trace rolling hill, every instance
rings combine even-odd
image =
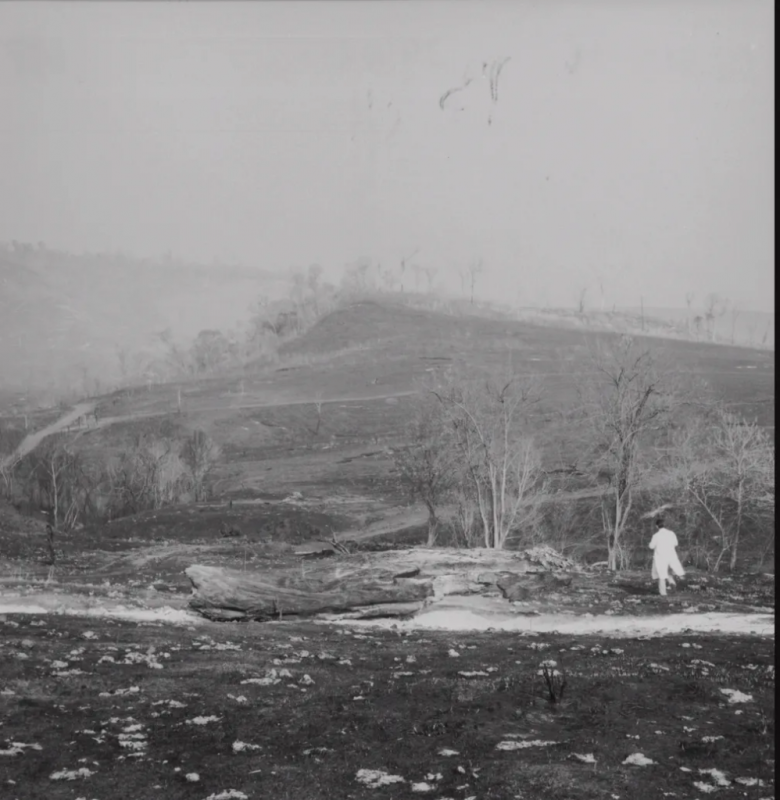
[[[506,368],[543,377],[548,408],[564,407],[575,401],[578,376],[589,369],[587,358],[593,338],[610,334],[517,321],[426,311],[388,302],[364,301],[347,304],[324,317],[303,335],[282,345],[277,363],[257,362],[223,377],[123,389],[94,399],[100,423],[64,432],[74,448],[100,463],[127,450],[143,434],[183,439],[196,430],[203,430],[221,447],[221,457],[210,474],[214,511],[182,505],[130,517],[117,526],[95,526],[96,543],[118,531],[154,524],[159,536],[214,536],[225,515],[256,532],[279,529],[287,540],[313,529],[356,532],[404,530],[424,522],[424,512],[409,505],[396,476],[392,451],[402,440],[420,384],[434,372],[456,364],[472,369]],[[659,350],[686,372],[702,377],[720,398],[769,429],[774,429],[774,359],[768,351],[648,337],[647,345]],[[541,419],[538,435],[548,469],[570,464],[576,456],[576,433],[561,422],[546,424]],[[36,428],[52,422],[50,416],[33,423]],[[568,495],[573,498],[582,489],[572,484]],[[228,499],[236,504],[235,511],[226,512]],[[5,418],[18,428],[21,419]]]

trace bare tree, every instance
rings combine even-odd
[[[416,248],[413,252],[406,256],[402,256],[400,260],[400,284],[401,292],[404,293],[404,277],[407,267],[412,258],[420,252],[420,248]]]
[[[430,294],[433,290],[433,282],[436,275],[439,269],[430,265],[423,268],[426,275],[427,281],[427,289]]]
[[[577,311],[579,314],[583,314],[585,310],[585,299],[588,289],[587,285],[586,287],[581,287],[578,291],[577,300],[578,298],[577,307]]]
[[[728,306],[727,302],[715,293],[710,293],[705,297],[704,314],[704,318],[707,328],[708,335],[711,341],[715,341],[716,337],[717,320],[725,314]]]
[[[752,347],[756,341],[756,325],[755,321],[750,320],[746,326],[747,338],[747,344]]]
[[[37,448],[19,463],[20,480],[27,493],[30,504],[42,508],[49,516],[49,520],[55,529],[59,528],[70,530],[77,524],[80,518],[92,510],[94,485],[92,477],[88,474],[83,458],[54,436]]]
[[[308,290],[308,302],[311,308],[314,320],[318,318],[320,314],[321,292],[321,280],[323,269],[320,265],[315,263],[310,265],[307,270],[306,279],[306,283]]]
[[[346,265],[342,279],[342,291],[353,292],[363,292],[371,287],[374,277],[370,272],[372,261],[369,257],[362,256],[355,261]]]
[[[197,429],[185,442],[182,451],[182,459],[189,469],[192,479],[196,503],[203,499],[205,478],[207,474],[217,461],[221,454],[219,446],[204,432]]]
[[[120,374],[120,378],[123,385],[128,381],[130,373],[129,360],[129,354],[126,348],[120,347],[118,344],[116,350]]]
[[[16,466],[16,462],[10,458],[8,460],[4,460],[0,454],[0,478],[3,482],[3,490],[4,496],[8,499],[12,496],[13,488],[13,481],[14,467]]]
[[[691,310],[693,301],[695,298],[695,293],[690,291],[685,293],[686,309],[686,329],[689,336],[692,331],[692,321]]]
[[[107,487],[108,500],[106,512],[110,519],[137,513],[144,510],[159,508],[169,503],[178,502],[188,488],[187,469],[178,452],[178,443],[164,437],[140,436],[133,443],[126,447],[118,458],[107,465],[103,479]]]
[[[538,516],[540,501],[546,490],[545,478],[541,468],[541,459],[530,432],[529,412],[540,402],[541,394],[538,381],[510,374],[500,377],[470,378],[451,376],[445,386],[434,393],[441,403],[445,419],[459,456],[463,479],[462,487],[476,504],[482,527],[484,547],[503,549],[509,538],[534,525]]]
[[[603,276],[599,274],[597,277],[597,283],[599,288],[600,302],[600,310],[603,312],[605,308],[605,289],[604,280]]]
[[[318,435],[320,429],[322,417],[323,399],[323,395],[321,390],[318,390],[315,395],[314,402],[317,418],[316,425],[314,431],[314,435]]]
[[[470,291],[470,304],[474,306],[476,280],[478,275],[482,273],[484,267],[482,258],[473,258],[468,267],[468,272]]]
[[[394,271],[391,267],[381,270],[381,263],[377,266],[381,271],[381,278],[385,291],[391,292],[394,290],[397,282],[397,277]]]
[[[163,357],[163,363],[169,375],[176,376],[180,376],[192,373],[192,367],[189,352],[177,345],[173,338],[173,334],[170,327],[156,334],[156,339],[165,349]],[[150,389],[152,373],[148,368],[145,374]]]
[[[740,314],[739,310],[736,306],[732,304],[730,311],[730,342],[732,345],[735,344],[736,338],[736,326],[737,320]]]
[[[594,373],[581,388],[582,405],[588,425],[594,458],[593,471],[604,488],[601,502],[602,524],[607,546],[609,569],[614,570],[626,566],[626,554],[623,540],[633,503],[635,491],[640,484],[645,464],[641,447],[643,442],[668,423],[677,402],[678,381],[672,373],[664,369],[650,350],[638,347],[631,337],[624,336],[617,339],[601,340],[590,357]]]
[[[413,264],[411,267],[414,277],[415,291],[419,292],[420,282],[421,277],[423,272],[423,268],[418,264]]]
[[[13,428],[8,425],[0,424],[0,478],[3,482],[3,490],[6,497],[10,499],[13,493],[14,479],[14,471],[19,459],[16,449],[23,439],[22,431]],[[25,414],[25,429],[27,424]]]
[[[718,548],[712,568],[716,572],[727,556],[730,570],[735,569],[746,530],[750,525],[770,539],[774,538],[775,496],[775,453],[771,437],[756,423],[745,420],[718,406],[711,414],[683,430],[677,442],[676,457],[685,492],[690,500],[714,530]]]
[[[461,291],[465,296],[466,292],[466,287],[468,280],[468,268],[464,267],[458,268],[458,273],[460,280],[461,287]]]
[[[192,371],[201,374],[212,372],[222,366],[230,363],[232,355],[230,343],[225,335],[220,330],[202,330],[198,334],[192,344],[189,353],[189,363]]]
[[[764,332],[762,337],[761,344],[764,347],[766,347],[770,331],[772,330],[772,321],[770,320],[767,324]]]
[[[394,462],[399,477],[412,499],[422,502],[428,511],[427,529],[427,547],[433,547],[437,540],[440,522],[437,511],[454,489],[457,481],[457,472],[453,449],[449,441],[440,409],[434,405],[432,399],[424,398],[420,403],[412,420],[407,429],[407,444],[394,452]]]

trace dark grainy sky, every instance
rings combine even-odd
[[[321,2],[82,3],[0,2],[0,240],[40,241],[72,251],[121,249],[141,256],[171,252],[205,262],[217,257],[278,270],[319,261],[331,273],[362,255],[393,265],[418,247],[417,263],[436,267],[443,286],[459,287],[458,272],[477,256],[486,264],[476,289],[485,297],[529,304],[573,305],[582,288],[607,305],[685,306],[685,292],[718,292],[744,309],[774,310],[774,4],[766,0],[543,0]],[[503,61],[497,84],[489,78]]]

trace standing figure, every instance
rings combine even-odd
[[[664,527],[664,521],[661,517],[655,520],[657,530],[650,541],[649,548],[654,551],[652,569],[652,578],[658,580],[659,595],[666,596],[666,584],[668,580],[673,588],[676,584],[674,579],[669,573],[670,568],[679,578],[684,577],[685,573],[677,554],[676,549],[678,545],[678,540],[674,532]]]

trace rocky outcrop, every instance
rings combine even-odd
[[[367,554],[336,554],[325,560],[301,560],[299,566],[251,572],[195,564],[185,571],[193,586],[190,606],[206,617],[217,620],[255,619],[267,620],[338,613],[359,617],[408,616],[433,601],[451,595],[501,595],[509,601],[523,601],[563,589],[570,585],[577,566],[550,548],[543,547],[515,552],[437,548],[416,548]]]

